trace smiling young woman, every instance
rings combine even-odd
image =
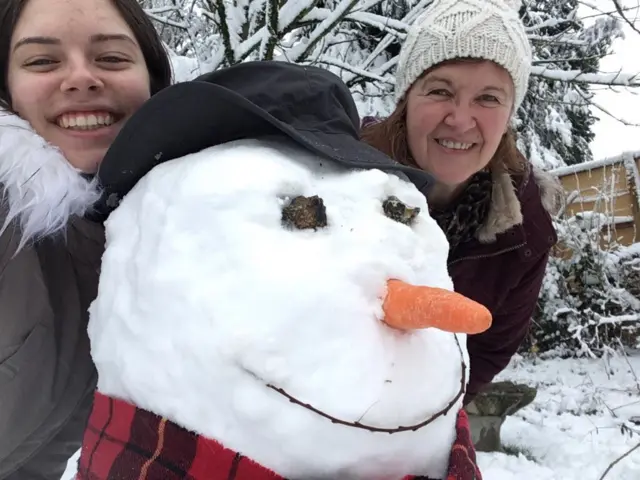
[[[93,172],[122,125],[158,87],[165,83],[161,78],[169,76],[168,65],[160,59],[165,55],[158,45],[148,44],[151,36],[140,24],[126,21],[124,14],[138,21],[140,14],[128,4],[133,2],[46,0],[28,0],[24,5],[13,29],[8,48],[8,57],[4,66],[6,84],[0,84],[0,94],[16,113],[29,122],[35,131],[51,143],[59,147],[73,166],[85,172]]]
[[[104,250],[104,226],[83,216],[98,195],[91,177],[124,123],[152,95],[171,83],[171,67],[159,37],[136,0],[3,0],[0,9],[0,213],[0,478],[16,480],[60,479],[69,457],[80,447],[96,381],[87,335],[88,307],[96,295],[101,256]]]
[[[362,139],[402,163],[420,167],[435,177],[435,184],[425,193],[432,214],[446,234],[450,244],[449,269],[456,291],[486,306],[493,314],[493,325],[485,332],[467,337],[471,369],[465,405],[507,365],[526,334],[541,286],[550,250],[557,240],[550,216],[562,191],[557,180],[533,167],[518,150],[510,123],[525,97],[531,68],[531,50],[524,27],[515,8],[521,2],[505,0],[434,0],[412,26],[402,47],[396,75],[396,109],[389,117],[380,121],[364,119]]]

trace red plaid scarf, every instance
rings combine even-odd
[[[120,400],[96,393],[93,409],[85,433],[76,480],[287,480],[238,453],[225,448],[215,441],[204,438],[152,413]],[[483,480],[476,463],[475,452],[471,441],[467,414],[461,409],[457,419],[457,437],[451,452],[449,469],[446,480]],[[429,480],[424,477],[409,476],[402,480]]]

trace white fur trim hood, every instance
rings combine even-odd
[[[70,218],[75,215],[83,215],[100,196],[95,182],[85,179],[64,157],[60,150],[48,143],[31,128],[30,124],[16,115],[0,109],[0,233],[4,232],[12,223],[19,227],[21,236],[20,248],[30,242],[63,230]]]

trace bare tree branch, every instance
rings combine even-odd
[[[153,13],[146,12],[149,17],[153,20],[160,23],[168,25],[174,27],[184,29],[186,30],[188,27],[186,24],[182,23],[178,23],[166,18],[162,17],[159,16]]]
[[[145,8],[145,13],[149,14],[156,15],[167,13],[175,13],[179,11],[179,9],[175,6],[166,6],[162,7],[154,7],[146,9]]]
[[[616,116],[609,111],[591,98],[586,98],[583,93],[578,90],[579,95],[585,100],[586,104],[590,105],[617,121],[626,126],[639,126],[640,128],[640,123],[636,123],[630,122],[622,118]]]
[[[632,453],[636,450],[640,448],[640,442],[637,444],[622,455],[612,462],[611,463],[599,479],[599,480],[603,480],[608,474],[614,466]]]
[[[640,34],[640,31],[631,20],[627,18],[624,12],[619,0],[612,0],[615,6],[616,10],[617,13],[630,28],[637,33]]]
[[[597,12],[597,14],[589,15],[580,17],[582,20],[600,17],[605,16],[614,17],[618,10],[603,11],[601,8],[590,2],[580,0],[577,2]],[[622,10],[623,11],[637,10],[638,6],[632,7],[623,7]]]

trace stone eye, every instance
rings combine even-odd
[[[415,219],[420,212],[420,207],[409,207],[406,205],[395,196],[390,196],[382,203],[383,211],[387,217],[400,223],[410,226],[412,225]]]
[[[326,210],[322,198],[315,196],[308,197],[302,196],[296,196],[289,203],[282,208],[282,224],[286,227],[302,230],[307,229],[312,229],[316,230],[327,226],[327,219]]]

